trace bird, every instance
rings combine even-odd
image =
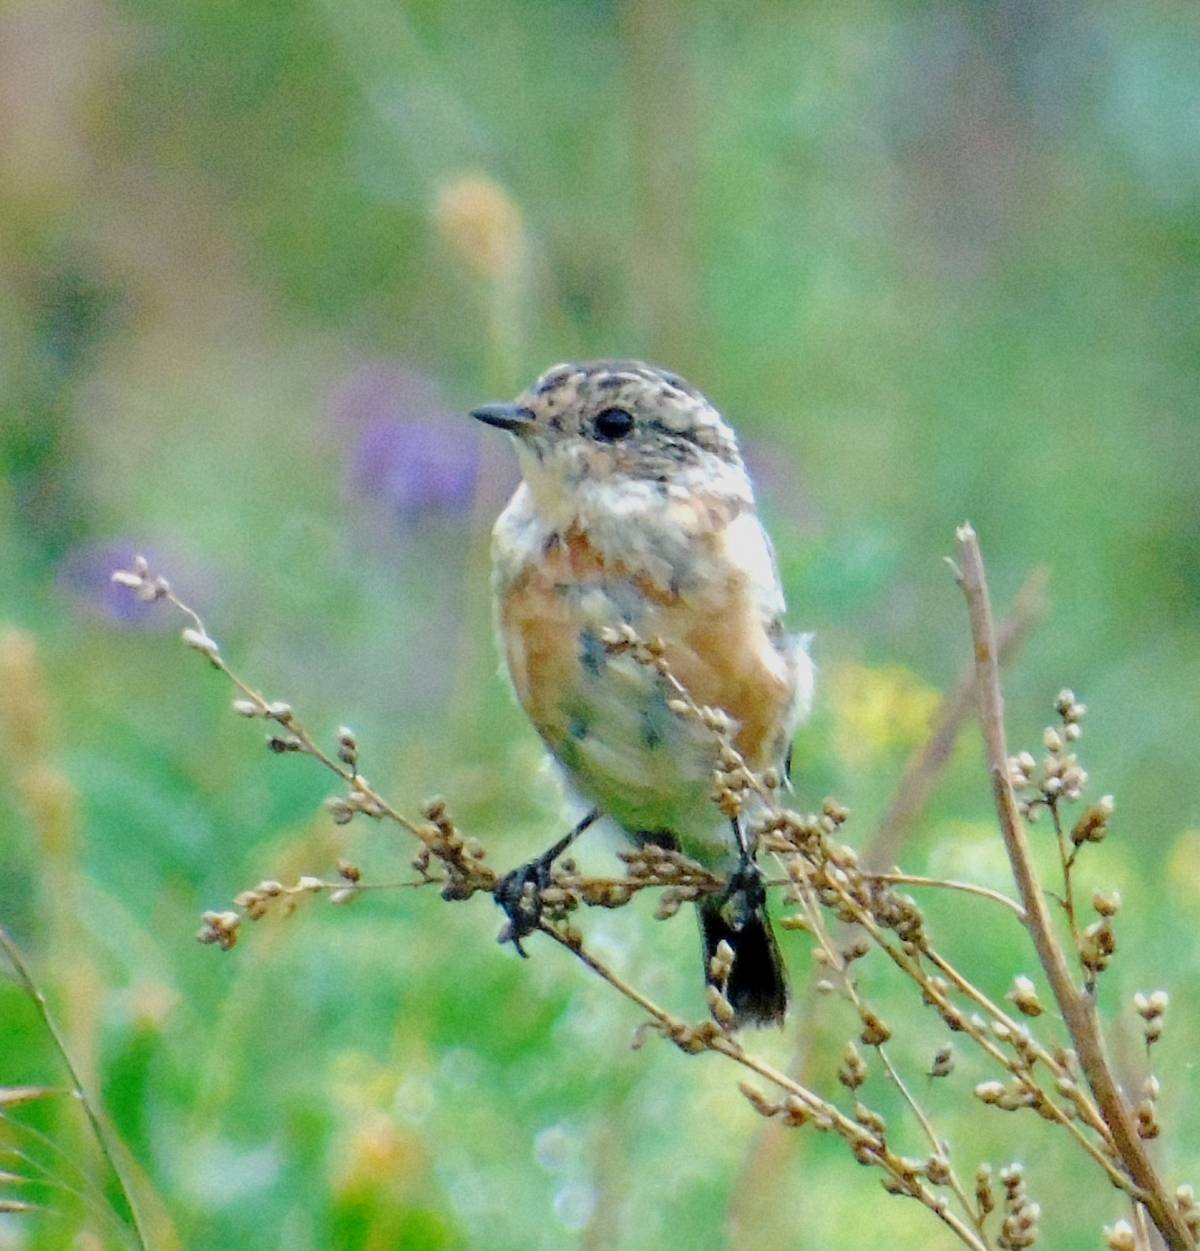
[[[707,981],[725,964],[721,990],[737,1026],[781,1024],[788,1005],[787,981],[744,822],[724,815],[711,796],[721,745],[700,723],[678,716],[661,674],[605,643],[623,626],[661,646],[666,666],[696,703],[727,714],[733,743],[750,768],[790,776],[792,735],[811,707],[815,677],[806,637],[788,634],[778,566],[734,431],[704,394],[673,372],[636,360],[609,359],[554,365],[511,402],[482,405],[471,416],[508,434],[515,447],[523,479],[494,526],[491,551],[494,618],[499,645],[516,698],[588,814],[569,836],[509,880],[517,896],[548,882],[547,866],[582,829],[604,816],[637,846],[652,844],[683,853],[729,884],[697,900]],[[507,905],[517,943],[522,935],[515,897]]]

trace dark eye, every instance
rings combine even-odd
[[[622,439],[630,433],[634,427],[634,419],[629,412],[618,408],[611,408],[603,411],[597,415],[594,421],[594,428],[596,435],[600,438],[611,441]]]

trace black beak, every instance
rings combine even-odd
[[[487,424],[518,435],[533,428],[535,424],[534,414],[529,408],[511,403],[496,403],[482,406],[471,411],[470,416]]]

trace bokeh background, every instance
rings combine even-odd
[[[629,353],[669,365],[709,392],[742,431],[780,554],[795,627],[816,632],[820,707],[796,744],[801,804],[835,793],[853,809],[852,837],[867,843],[930,713],[968,657],[963,607],[941,560],[965,516],[978,526],[1001,606],[1036,563],[1051,569],[1050,611],[1007,683],[1013,745],[1035,745],[1063,683],[1092,706],[1082,748],[1096,794],[1117,794],[1118,833],[1087,858],[1086,883],[1121,888],[1120,951],[1102,994],[1130,1080],[1141,1074],[1129,996],[1162,985],[1175,996],[1159,1066],[1172,1111],[1159,1155],[1173,1177],[1200,1181],[1200,1096],[1192,1069],[1200,966],[1200,488],[1200,14],[1191,0],[1078,5],[1052,0],[700,4],[671,0],[6,0],[0,21],[0,919],[23,945],[137,1169],[156,1249],[815,1247],[827,1251],[952,1245],[942,1229],[810,1133],[764,1144],[730,1067],[651,1044],[632,1052],[633,1010],[544,943],[526,963],[494,944],[499,918],[485,900],[449,909],[431,892],[383,893],[341,910],[317,900],[223,955],[192,942],[199,914],[263,877],[327,872],[345,854],[377,881],[404,877],[411,848],[386,829],[333,826],[319,805],[331,788],[315,764],[265,753],[258,728],[229,714],[229,690],[178,643],[179,621],[110,587],[109,569],[143,550],[203,612],[231,662],[325,733],[353,724],[371,777],[408,811],[437,791],[502,863],[526,858],[560,828],[536,743],[498,676],[487,615],[487,530],[515,479],[508,449],[462,416],[565,358]],[[1051,1247],[1092,1249],[1118,1197],[1035,1116],[975,1115],[973,1059],[936,1086],[921,1078],[942,1033],[868,960],[863,984],[900,1024],[893,1048],[965,1162],[1025,1160]],[[973,730],[903,856],[908,868],[1007,882]],[[661,925],[644,905],[585,919],[595,946],[679,1012],[702,1013],[690,918]],[[994,995],[1034,961],[1004,914],[936,898],[931,923]],[[24,1151],[62,1185],[80,1187],[92,1159],[77,1108],[42,1103],[0,1122],[0,1149]],[[61,1217],[0,1217],[0,1248],[117,1247],[102,1215],[79,1216],[67,1190],[32,1187]],[[0,1083],[64,1081],[28,1003],[0,983]],[[803,1002],[788,1035],[758,1044],[783,1062],[805,1037],[813,1079],[827,1088],[853,1021],[837,1002]],[[867,1088],[915,1153],[921,1142],[885,1086]],[[785,937],[798,985],[812,962],[803,935]]]

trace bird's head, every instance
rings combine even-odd
[[[473,410],[472,416],[513,435],[526,483],[536,499],[549,507],[581,492],[589,494],[616,492],[625,497],[665,498],[682,490],[742,495],[748,488],[736,437],[711,403],[698,391],[673,373],[636,361],[607,360],[554,366],[511,403],[491,404]]]

